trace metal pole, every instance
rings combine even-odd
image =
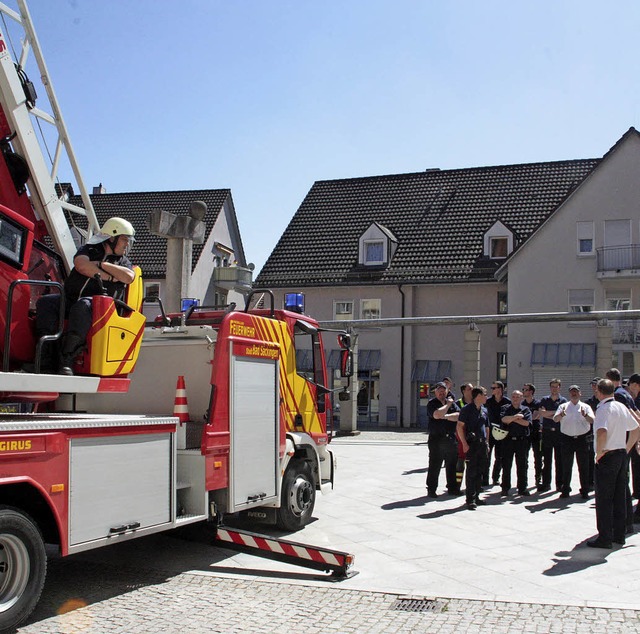
[[[509,314],[453,316],[414,317],[396,318],[350,320],[340,321],[326,321],[320,322],[320,326],[325,328],[348,327],[356,329],[413,326],[445,325],[504,324],[514,323],[559,322],[595,322],[627,320],[640,320],[640,310],[627,310],[625,311],[596,311],[588,313],[577,313],[569,312]]]

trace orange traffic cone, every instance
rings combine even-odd
[[[173,415],[178,418],[181,424],[190,420],[189,414],[184,376],[179,376],[177,381],[176,394],[174,404],[174,410]]]

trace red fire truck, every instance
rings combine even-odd
[[[307,524],[313,511],[316,493],[333,487],[335,460],[328,447],[329,391],[322,335],[316,321],[297,310],[275,309],[273,294],[266,308],[251,308],[251,295],[244,309],[197,309],[163,317],[147,328],[142,314],[140,271],[124,302],[98,295],[93,303],[94,323],[74,376],[39,373],[42,352],[62,334],[38,336],[34,325],[41,295],[58,295],[76,249],[64,212],[84,214],[89,234],[100,229],[84,189],[25,1],[18,0],[19,10],[0,9],[25,30],[26,50],[34,53],[48,94],[51,114],[37,108],[35,91],[23,69],[25,49],[17,61],[11,58],[4,34],[0,33],[0,255],[0,321],[3,328],[0,403],[18,403],[25,411],[0,414],[0,630],[17,625],[31,613],[41,594],[46,572],[45,544],[55,545],[63,556],[205,520],[218,524],[228,514],[245,514],[292,532]],[[47,167],[31,121],[35,116],[55,125],[83,194],[84,208],[70,207],[56,187],[55,170]],[[202,422],[179,424],[170,407],[159,405],[161,411],[139,411],[140,392],[150,390],[158,404],[173,400],[177,367],[187,378],[188,387],[206,395],[207,407]],[[338,553],[313,549],[306,557],[317,567],[344,571],[350,563]],[[64,413],[55,407],[63,393],[86,399],[86,413]],[[341,375],[350,377],[351,354],[348,334],[336,331],[341,351]],[[296,367],[297,350],[311,353],[312,369],[306,372]],[[112,399],[114,413],[90,406],[93,398]],[[282,548],[263,547],[268,550],[293,551],[284,541]],[[63,323],[64,299],[57,301]]]

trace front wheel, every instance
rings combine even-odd
[[[46,554],[43,540],[38,528],[29,517],[16,509],[8,507],[0,507],[0,630],[14,628],[31,614],[39,599],[43,588],[46,572]]]
[[[281,499],[281,504],[277,514],[277,524],[281,529],[289,531],[296,531],[302,528],[310,521],[315,504],[316,489],[310,466],[308,462],[300,460],[292,460],[285,473],[282,484]]]

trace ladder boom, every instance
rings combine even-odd
[[[65,213],[65,207],[69,212],[86,216],[89,235],[99,230],[99,225],[88,193],[84,185],[78,165],[47,69],[25,0],[18,0],[20,15],[0,3],[0,12],[20,24],[24,31],[19,62],[20,68],[25,65],[29,52],[33,52],[47,96],[52,115],[29,103],[25,90],[9,50],[8,41],[4,33],[0,32],[0,103],[13,136],[11,142],[16,152],[26,160],[29,170],[28,188],[31,202],[38,216],[44,221],[48,231],[68,270],[72,268],[76,248]],[[65,205],[56,189],[57,175],[61,154],[64,149],[86,209],[74,208]],[[50,172],[33,125],[33,117],[54,126],[58,136],[53,164]]]

